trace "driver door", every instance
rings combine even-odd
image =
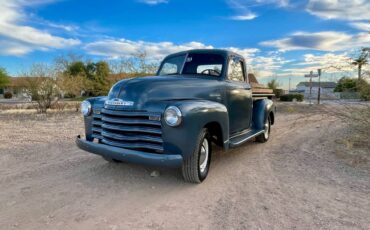
[[[246,81],[246,71],[244,62],[241,58],[237,57],[233,57],[229,60],[227,76],[226,93],[227,106],[229,114],[230,133],[231,135],[245,130],[250,128],[251,124],[252,108],[253,104],[252,99],[252,92],[250,84]]]

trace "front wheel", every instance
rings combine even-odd
[[[209,169],[211,157],[211,150],[212,152],[211,143],[211,138],[209,133],[207,129],[202,129],[197,141],[197,146],[195,150],[190,157],[183,162],[182,168],[182,172],[184,180],[188,182],[195,183],[201,183],[207,176]]]
[[[260,135],[256,137],[256,141],[263,143],[268,141],[270,135],[271,127],[271,122],[270,117],[269,115],[265,122],[264,127],[264,133],[263,133]]]

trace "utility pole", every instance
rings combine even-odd
[[[289,76],[289,89],[288,93],[290,93],[291,87],[291,78]]]
[[[321,90],[321,74],[322,70],[320,69],[318,69],[319,82],[318,91],[318,104],[320,104]]]
[[[312,105],[312,100],[311,102],[312,98],[312,76],[313,72],[311,70],[310,75],[310,89],[309,100],[309,104]]]

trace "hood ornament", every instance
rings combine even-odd
[[[118,106],[133,106],[134,104],[134,102],[132,101],[127,101],[117,98],[116,98],[109,100],[105,101],[105,105]]]

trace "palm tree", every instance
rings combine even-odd
[[[355,66],[357,66],[358,70],[358,77],[359,81],[361,79],[362,71],[362,66],[363,66],[369,63],[368,60],[369,56],[370,48],[363,48],[360,55],[356,58],[355,58],[351,64]]]

